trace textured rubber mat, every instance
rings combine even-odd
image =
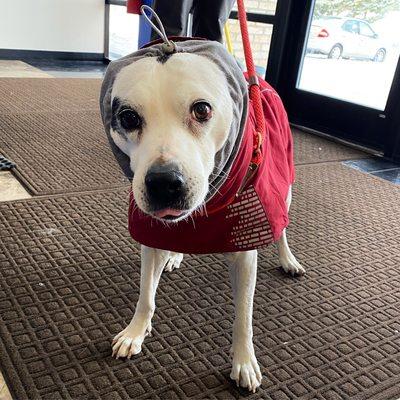
[[[109,148],[99,114],[98,102],[101,79],[18,79],[6,78],[0,80],[0,148],[3,154],[19,165],[14,172],[33,195],[41,195],[111,188],[126,184],[124,177],[119,169]]]
[[[101,83],[101,79],[82,79],[62,78],[58,79],[26,78],[22,79],[18,78],[0,78],[0,115],[5,114],[12,114],[38,112],[58,112],[69,111],[98,110],[99,95]]]
[[[294,141],[294,154],[295,164],[299,165],[326,162],[350,160],[355,159],[359,159],[371,157],[369,154],[363,152],[315,135],[307,133],[293,127],[292,130]]]
[[[16,399],[234,399],[243,395],[229,379],[231,332],[233,312],[228,270],[222,256],[185,257],[180,270],[163,274],[157,296],[152,336],[145,340],[142,353],[130,361],[111,359],[110,339],[129,322],[139,291],[139,255],[126,230],[127,193],[110,191],[54,197],[0,204],[0,302],[1,368]],[[400,274],[400,188],[335,163],[298,167],[290,231],[291,248],[309,272],[306,276],[296,279],[286,276],[277,268],[278,260],[274,248],[269,248],[260,254],[254,313],[254,343],[264,377],[262,388],[249,399],[390,400],[400,396]]]
[[[8,114],[0,116],[0,146],[2,151],[6,156],[11,157],[18,166],[15,172],[33,194],[49,194],[69,192],[76,192],[121,186],[128,182],[116,162],[108,144],[101,121],[99,111],[88,111],[74,111]]]

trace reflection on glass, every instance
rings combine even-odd
[[[112,5],[110,6],[109,41],[109,59],[114,60],[131,53],[137,50],[138,46],[139,16],[134,14],[128,14],[125,7]]]
[[[400,2],[386,2],[379,0],[368,0],[361,2],[351,2],[344,0],[316,0],[313,14],[308,33],[308,37],[297,86],[299,89],[381,110],[385,109],[387,100],[399,58],[400,50]]]

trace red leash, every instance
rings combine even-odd
[[[239,190],[239,194],[254,174],[262,160],[262,155],[261,148],[266,135],[265,128],[265,122],[261,99],[261,92],[257,75],[255,69],[247,26],[247,17],[243,0],[237,0],[239,21],[245,58],[246,66],[248,74],[249,96],[254,108],[256,129],[253,133],[253,154],[249,170],[241,186],[241,190]]]

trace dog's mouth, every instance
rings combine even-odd
[[[177,220],[187,213],[189,211],[185,210],[170,208],[166,208],[159,210],[155,211],[152,213],[156,218],[164,220],[171,221]]]

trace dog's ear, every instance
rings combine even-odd
[[[112,119],[112,90],[116,78],[121,69],[146,56],[152,56],[156,57],[161,55],[162,53],[159,46],[152,46],[151,48],[141,49],[136,52],[110,63],[106,71],[103,81],[100,93],[100,109],[104,127],[112,151],[125,176],[131,181],[133,178],[133,172],[130,167],[130,159],[115,143],[110,134],[110,131]]]
[[[133,180],[133,172],[130,166],[130,160],[129,156],[124,153],[115,143],[110,133],[111,125],[113,116],[112,109],[111,98],[112,88],[112,84],[107,87],[103,84],[100,99],[100,104],[101,114],[106,133],[110,146],[115,158],[120,166],[124,174],[129,180]]]
[[[110,136],[109,134],[108,137],[110,144],[111,150],[113,151],[114,155],[122,170],[126,177],[131,181],[132,181],[134,174],[130,166],[130,158],[117,147]]]

